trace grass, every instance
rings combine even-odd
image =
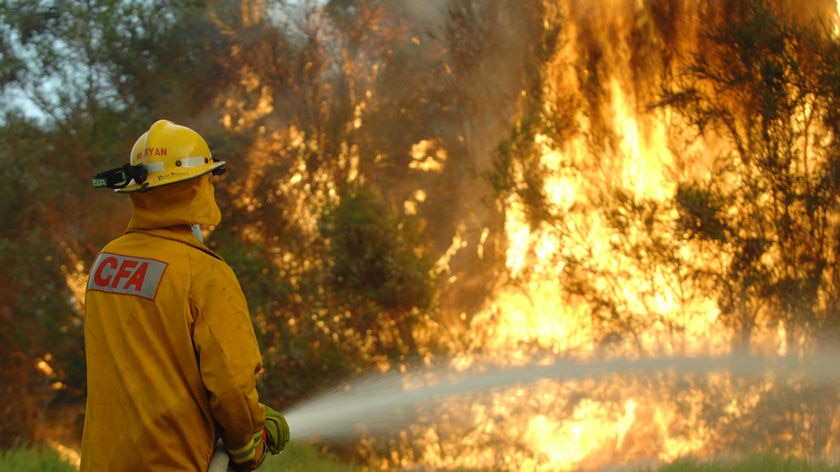
[[[267,457],[263,464],[258,470],[262,472],[292,472],[296,471],[327,472],[358,472],[363,469],[343,464],[319,453],[313,446],[291,441],[281,455]],[[62,459],[59,453],[55,450],[47,447],[41,448],[18,448],[0,452],[0,471],[29,472],[78,472],[76,466]]]
[[[46,448],[21,448],[4,451],[0,451],[0,470],[4,471],[27,472],[77,472],[76,467],[64,461],[56,450],[44,447]]]
[[[840,471],[840,465],[830,465],[823,462],[808,461],[803,459],[785,458],[779,456],[767,454],[755,454],[738,459],[717,459],[712,461],[693,459],[679,459],[668,465],[658,468],[655,472],[782,472],[817,472]]]
[[[781,457],[767,454],[757,454],[738,459],[718,459],[713,461],[702,459],[680,459],[668,465],[652,469],[637,469],[637,472],[816,472],[840,472],[840,465],[829,465],[825,463]],[[258,472],[304,472],[360,472],[364,468],[340,463],[327,456],[321,455],[315,447],[292,441],[281,455],[268,457]],[[63,461],[58,452],[48,448],[36,449],[30,447],[0,452],[0,470],[22,472],[76,472],[76,468],[68,462]]]
[[[305,471],[320,472],[358,472],[362,470],[361,468],[348,465],[337,462],[329,457],[320,454],[315,447],[299,442],[289,442],[281,454],[267,457],[257,472],[290,472],[297,471],[301,472]]]

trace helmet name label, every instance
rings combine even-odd
[[[164,147],[149,147],[142,149],[136,153],[135,158],[136,161],[142,161],[145,157],[156,156],[158,157],[167,156],[168,152],[168,148]]]
[[[90,272],[87,289],[120,294],[139,296],[150,300],[154,300],[164,272],[167,267],[166,263],[152,259],[133,257],[107,253],[100,253],[97,258]]]

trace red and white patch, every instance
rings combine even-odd
[[[100,253],[94,264],[89,277],[87,289],[120,294],[139,296],[150,300],[154,300],[164,272],[167,266],[165,262],[144,258],[132,257],[107,253]]]

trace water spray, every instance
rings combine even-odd
[[[733,354],[722,356],[692,356],[639,359],[619,359],[600,361],[578,361],[560,360],[549,363],[539,362],[513,367],[479,365],[467,372],[445,367],[423,367],[401,372],[390,372],[366,375],[342,387],[319,394],[291,408],[284,414],[290,427],[292,441],[309,440],[349,441],[364,435],[387,435],[395,430],[415,424],[420,408],[434,401],[444,400],[460,394],[492,391],[498,389],[536,383],[545,380],[565,382],[602,378],[616,374],[637,375],[669,372],[702,375],[719,372],[727,372],[740,377],[760,376],[770,373],[783,377],[794,376],[810,376],[825,381],[840,381],[840,369],[835,369],[840,352],[825,352],[807,357],[768,357],[746,354]],[[217,444],[208,472],[222,472],[226,470],[228,457],[221,444]]]
[[[342,389],[325,392],[291,408],[285,415],[290,427],[292,440],[312,439],[333,440],[345,440],[358,437],[362,434],[383,434],[394,430],[395,426],[410,425],[414,419],[410,411],[431,401],[469,392],[483,392],[501,388],[533,383],[541,380],[570,381],[602,377],[614,374],[627,374],[660,373],[672,371],[687,374],[704,374],[727,371],[739,376],[753,376],[771,372],[781,375],[814,375],[826,380],[840,380],[840,369],[835,369],[838,355],[828,353],[805,358],[781,357],[762,357],[745,354],[735,354],[724,356],[672,357],[630,360],[626,359],[585,362],[559,361],[549,364],[538,363],[513,367],[481,366],[469,372],[460,372],[445,368],[426,368],[406,373],[389,373],[368,375]],[[412,387],[409,379],[441,379],[434,383]],[[398,419],[402,424],[395,424]]]

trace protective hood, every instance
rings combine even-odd
[[[148,191],[130,193],[131,200],[134,208],[134,213],[127,229],[146,229],[163,228],[180,225],[218,225],[221,220],[221,213],[215,199],[214,188],[208,173],[207,175],[174,184],[153,188]]]

